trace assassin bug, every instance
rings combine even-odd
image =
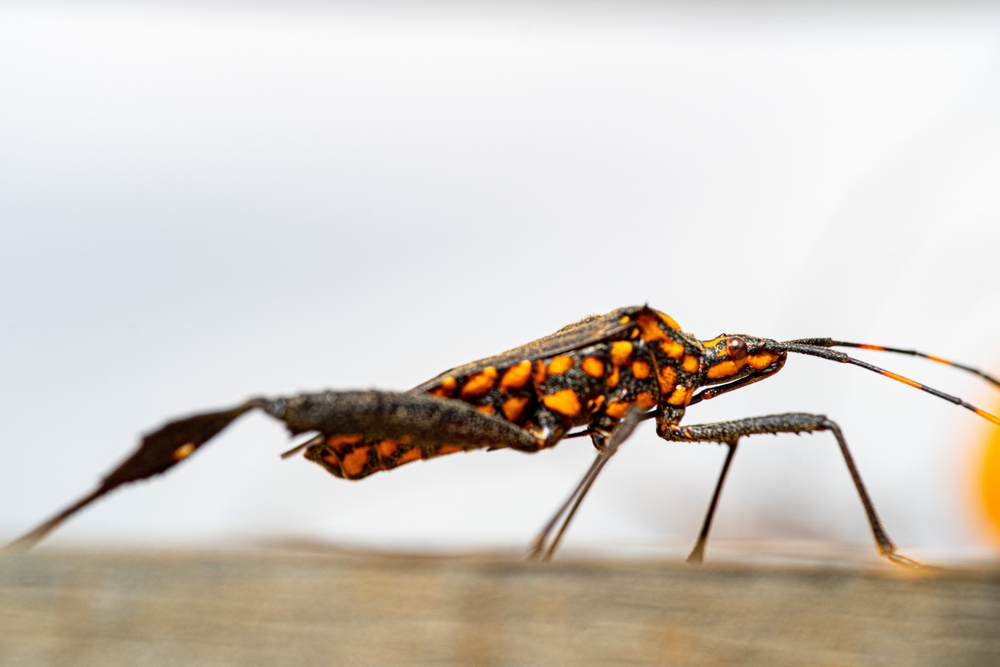
[[[770,377],[782,368],[790,352],[856,365],[957,404],[1000,426],[999,418],[953,396],[836,351],[834,347],[858,348],[918,356],[971,372],[1000,387],[1000,380],[974,368],[915,351],[819,338],[780,341],[740,334],[724,334],[704,342],[683,331],[672,318],[647,306],[631,306],[583,319],[543,338],[501,354],[452,369],[406,392],[373,391],[330,391],[275,398],[253,398],[231,409],[194,415],[171,422],[143,438],[139,448],[104,479],[95,491],[6,547],[13,550],[28,549],[68,517],[118,486],[162,473],[188,457],[245,412],[258,408],[284,423],[292,434],[315,433],[312,438],[282,455],[287,457],[299,452],[337,477],[354,480],[413,461],[480,448],[534,452],[553,446],[563,439],[589,435],[599,454],[579,484],[531,545],[532,557],[547,559],[553,554],[581,502],[604,466],[640,422],[653,417],[659,437],[673,442],[720,442],[729,449],[689,562],[701,562],[720,494],[740,438],[752,435],[830,431],[836,439],[866,513],[878,553],[896,564],[915,566],[919,564],[897,553],[875,510],[838,425],[821,414],[789,413],[688,426],[679,425],[688,407]]]

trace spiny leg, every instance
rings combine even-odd
[[[725,460],[704,520],[696,545],[687,558],[687,562],[699,564],[703,562],[705,547],[710,529],[718,503],[723,485],[729,470],[738,445],[738,441],[723,443],[728,446],[727,456]]]
[[[822,415],[803,413],[790,413],[691,426],[672,426],[660,429],[658,435],[672,441],[736,443],[741,437],[760,434],[794,433],[828,431],[834,434],[865,510],[879,554],[897,564],[913,567],[920,567],[919,563],[896,553],[896,547],[885,530],[863,483],[839,426]]]
[[[253,399],[232,409],[200,414],[173,421],[155,431],[144,436],[138,449],[105,477],[94,491],[3,548],[4,552],[22,552],[28,550],[71,516],[101,497],[122,485],[161,474],[189,456],[242,415],[252,409],[271,405],[264,399]]]
[[[457,448],[509,448],[534,452],[540,446],[535,436],[500,417],[480,413],[472,406],[460,401],[406,393],[377,391],[314,392],[275,400],[255,398],[231,409],[199,414],[172,421],[144,437],[132,455],[105,477],[93,492],[5,547],[3,551],[26,551],[72,515],[120,486],[161,474],[189,457],[243,414],[258,408],[284,423],[293,435],[316,431],[323,436],[342,434],[359,434],[374,438],[408,438],[412,445],[434,454],[449,446]],[[315,437],[303,444],[315,443]]]
[[[653,415],[645,415],[633,407],[622,418],[608,437],[598,455],[573,492],[546,525],[532,543],[529,559],[539,558],[543,560],[550,560],[584,497],[588,492],[597,476],[607,462],[617,451],[622,442],[626,440],[640,422]],[[550,545],[545,549],[546,540],[565,512],[566,516]]]

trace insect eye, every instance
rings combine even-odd
[[[727,351],[729,358],[735,360],[741,360],[748,356],[748,347],[746,342],[744,339],[737,337],[731,337],[726,340]]]

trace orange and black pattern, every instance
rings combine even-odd
[[[573,324],[549,338],[512,351],[455,369],[413,390],[436,398],[463,401],[482,414],[500,417],[534,436],[534,451],[555,445],[573,427],[588,426],[598,448],[633,404],[644,411],[659,408],[658,423],[679,423],[695,389],[704,381],[704,345],[683,331],[671,317],[647,307],[632,307],[582,321],[579,326],[589,331],[607,332],[605,340],[573,339]],[[422,446],[406,438],[378,439],[358,433],[332,435],[308,447],[304,456],[340,478],[357,479],[413,461],[476,448],[469,445],[427,443]]]

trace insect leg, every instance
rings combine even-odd
[[[728,447],[728,451],[699,535],[696,545],[687,558],[687,562],[699,564],[703,562],[705,546],[721,493],[722,487],[726,478],[739,441],[725,443]]]
[[[594,478],[604,465],[610,455],[605,455],[604,451],[599,451],[594,461],[587,470],[580,482],[566,500],[559,508],[542,530],[531,543],[531,549],[528,553],[528,560],[544,560],[548,558],[541,558],[545,551],[545,543],[551,533],[574,500],[585,486],[589,486],[589,482]]]
[[[163,473],[188,457],[246,412],[258,408],[284,423],[292,434],[315,432],[327,437],[340,434],[359,434],[364,437],[406,439],[410,445],[431,457],[446,447],[466,449],[481,447],[505,447],[526,451],[536,451],[540,446],[535,436],[500,417],[484,414],[464,402],[425,395],[380,391],[332,391],[274,399],[254,398],[232,409],[195,415],[170,422],[154,432],[144,436],[138,450],[103,479],[95,491],[4,548],[8,551],[26,551],[69,517],[119,486]],[[304,444],[315,443],[315,437]]]
[[[121,485],[151,477],[164,472],[186,458],[243,414],[255,408],[271,405],[266,399],[253,399],[232,409],[195,415],[170,422],[156,431],[144,436],[138,449],[128,458],[105,477],[93,492],[3,548],[3,551],[15,552],[26,551],[75,513]]]
[[[335,476],[354,480],[413,461],[476,448],[509,448],[527,452],[537,451],[542,445],[540,437],[498,416],[480,412],[473,406],[462,401],[421,394],[373,391],[329,392],[298,396],[288,400],[286,411],[281,417],[293,433],[318,432],[320,436],[305,443],[305,458],[318,464]],[[291,455],[297,448],[285,453]]]
[[[839,426],[822,415],[803,413],[789,413],[692,426],[669,426],[659,429],[658,435],[672,441],[736,443],[741,437],[760,434],[794,433],[828,431],[834,434],[867,515],[878,553],[894,563],[919,568],[919,563],[897,553],[896,547],[885,530],[863,483]]]
[[[632,407],[618,423],[600,450],[597,457],[574,491],[549,521],[532,543],[529,558],[539,558],[544,561],[551,558],[561,539],[584,497],[607,462],[617,451],[622,442],[626,440],[638,424],[649,416]],[[546,549],[545,544],[547,539],[565,512],[565,518],[551,543]]]

